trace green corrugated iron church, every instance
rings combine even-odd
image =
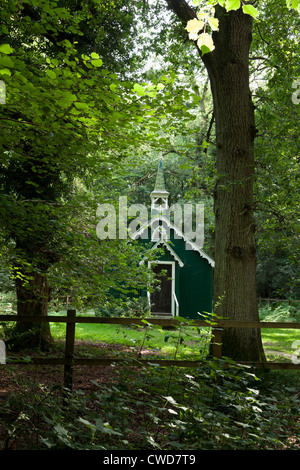
[[[162,160],[160,159],[157,172],[155,187],[151,194],[151,219],[131,236],[143,243],[152,244],[152,248],[157,247],[161,248],[159,257],[152,266],[155,274],[161,280],[160,289],[152,293],[143,293],[148,296],[151,307],[151,314],[160,317],[167,317],[178,316],[191,319],[201,319],[201,315],[212,312],[213,269],[214,265],[213,259],[204,252],[202,248],[185,236],[179,227],[170,221],[170,210],[168,200],[169,194],[165,187]],[[151,262],[145,259],[141,262],[148,262],[151,268]],[[160,276],[162,270],[164,275]]]

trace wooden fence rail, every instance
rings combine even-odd
[[[210,328],[212,331],[212,356],[217,359],[222,359],[222,330],[229,327],[242,328],[254,328],[269,329],[273,328],[286,329],[300,329],[300,322],[246,322],[226,320],[217,320],[210,323],[206,321],[196,320],[187,320],[183,322],[176,319],[169,319],[147,318],[145,324],[145,319],[137,318],[112,318],[90,317],[86,316],[76,317],[76,310],[67,310],[67,316],[22,316],[22,322],[40,323],[45,322],[56,323],[54,322],[66,323],[65,354],[63,358],[31,358],[31,362],[25,362],[19,359],[7,362],[16,365],[22,364],[45,365],[60,365],[64,366],[64,386],[72,390],[73,370],[74,366],[109,366],[113,364],[121,364],[125,362],[130,362],[134,365],[139,366],[152,364],[154,363],[162,366],[193,367],[198,367],[203,365],[204,361],[198,360],[183,360],[128,358],[74,358],[75,332],[76,323],[112,324],[131,325],[139,325],[146,326],[147,324],[163,326],[175,326],[186,325]],[[246,365],[262,369],[277,369],[300,370],[300,361],[287,363],[269,362],[256,362],[236,361],[237,364]],[[0,316],[0,322],[16,322],[16,315],[5,314]]]

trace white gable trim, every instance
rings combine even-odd
[[[180,258],[171,247],[169,243],[164,239],[161,239],[151,248],[154,249],[161,244],[165,246],[165,247],[170,253],[173,257],[178,263],[180,267],[183,267],[184,265],[183,261]]]
[[[163,226],[159,225],[152,231],[151,236],[151,241],[155,241],[156,242],[162,239],[167,240],[168,240],[168,236],[167,232]]]
[[[139,230],[132,234],[131,238],[135,240],[141,237],[145,230],[147,230],[153,223],[157,224],[159,220],[168,225],[169,228],[174,230],[174,231],[178,237],[183,239],[187,245],[189,245],[191,249],[198,252],[202,258],[206,259],[211,266],[214,267],[215,263],[213,259],[203,250],[195,243],[191,241],[188,237],[186,237],[180,229],[172,224],[169,219],[163,216],[157,217],[142,225]]]
[[[177,261],[180,267],[183,267],[184,265],[183,261],[180,258],[171,247],[169,243],[162,239],[161,239],[150,249],[153,250],[159,246],[161,244],[163,244],[166,249],[168,250],[175,260],[176,261]],[[140,265],[147,260],[147,256],[145,256],[139,263]],[[155,263],[160,262],[160,261],[154,260]],[[162,262],[160,263],[164,263],[164,261],[161,261]]]

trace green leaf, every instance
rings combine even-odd
[[[211,37],[208,33],[202,33],[199,37],[197,43],[197,44],[203,55],[215,49],[213,41]]]
[[[0,71],[0,75],[7,75],[11,76],[11,74],[10,70],[5,68],[6,69],[1,69]]]
[[[61,95],[60,99],[58,103],[60,106],[65,107],[69,107],[73,101],[74,102],[77,101],[77,97],[70,92],[63,92]]]
[[[210,26],[213,31],[218,31],[219,27],[219,20],[217,18],[209,17],[208,20],[208,22]]]
[[[168,402],[174,405],[178,405],[177,404],[176,402],[172,396],[165,396],[162,398],[165,398],[167,402]]]
[[[49,78],[54,79],[56,78],[56,75],[54,71],[52,70],[47,70],[46,73],[47,74]]]
[[[76,102],[75,100],[74,104],[77,109],[85,109],[89,108],[89,105],[86,103],[80,102]]]
[[[96,431],[96,425],[85,419],[80,417],[78,421],[82,423],[93,431]]]
[[[93,59],[92,61],[91,59],[91,64],[95,67],[101,67],[103,65],[103,61],[100,59]]]
[[[256,19],[259,13],[257,9],[252,5],[243,5],[243,10],[244,14],[248,14],[249,15]]]
[[[204,24],[204,22],[195,18],[193,19],[188,21],[185,29],[190,33],[196,34],[203,28]]]
[[[14,66],[14,64],[11,58],[7,56],[3,56],[1,57],[0,58],[0,65],[6,67],[13,68]]]
[[[177,415],[178,413],[174,410],[170,408],[169,407],[168,411],[170,414],[174,414]]]
[[[145,95],[145,91],[144,87],[136,83],[135,83],[133,88],[134,92],[138,94],[139,96],[143,96]]]
[[[292,8],[299,12],[300,14],[300,0],[286,0],[286,3],[288,8]]]
[[[241,4],[240,0],[227,0],[226,3],[226,9],[227,11],[234,10],[238,10],[240,8]]]
[[[4,44],[0,45],[0,53],[7,54],[9,54],[13,52],[13,50],[9,44]]]

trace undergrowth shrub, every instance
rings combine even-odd
[[[93,383],[94,391],[87,394],[78,390],[70,393],[57,387],[47,387],[26,382],[15,376],[19,392],[13,394],[0,406],[0,441],[2,449],[15,449],[130,450],[153,449],[157,450],[238,449],[299,449],[299,437],[296,426],[299,421],[299,377],[291,373],[287,375],[270,372],[255,374],[248,367],[237,367],[233,362],[226,366],[224,362],[210,360],[198,369],[166,368],[153,364],[146,368],[135,368],[129,363],[116,371],[114,383],[104,385]]]
[[[261,321],[288,322],[300,322],[300,310],[299,306],[291,305],[283,305],[281,304],[274,307],[268,306],[261,307],[259,312]]]

